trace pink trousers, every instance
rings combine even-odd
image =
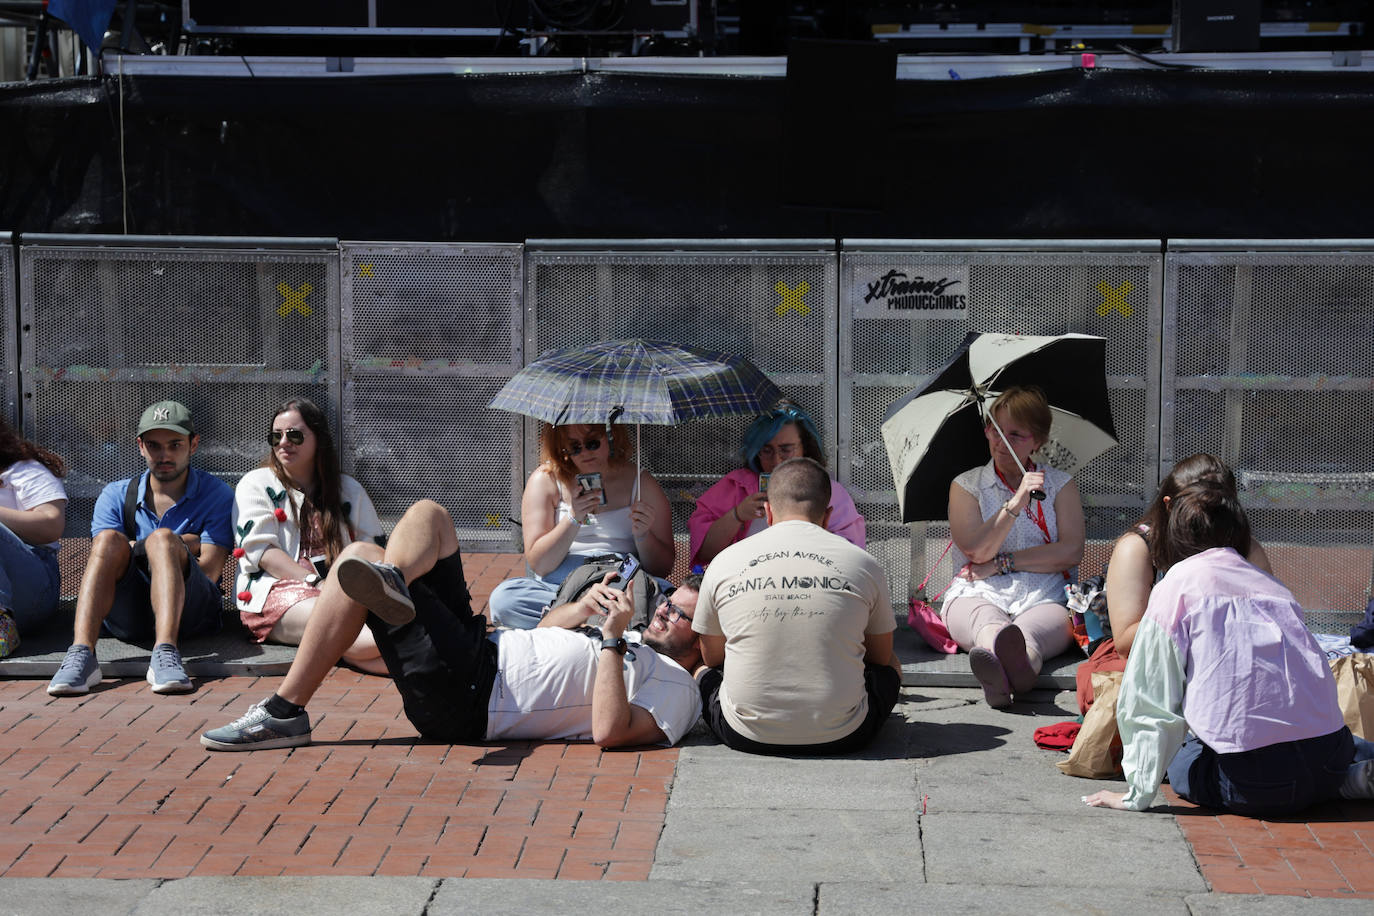
[[[997,606],[984,598],[971,596],[953,600],[946,609],[945,619],[952,638],[966,652],[977,646],[990,649],[997,631],[1014,624],[1023,632],[1029,661],[1036,672],[1040,670],[1044,659],[1052,657],[1066,650],[1072,641],[1069,617],[1066,608],[1061,604],[1047,603],[1034,606],[1014,618]]]

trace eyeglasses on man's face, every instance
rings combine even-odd
[[[669,623],[673,623],[680,619],[691,623],[692,617],[670,600],[665,599],[664,604],[666,618]]]

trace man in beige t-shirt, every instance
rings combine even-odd
[[[698,671],[706,721],[723,742],[736,749],[761,754],[843,754],[867,746],[891,712],[900,690],[901,668],[892,648],[895,620],[884,570],[870,554],[826,530],[831,482],[825,469],[812,459],[797,458],[777,466],[770,479],[766,509],[769,529],[722,550],[706,571],[693,621],[706,667]]]

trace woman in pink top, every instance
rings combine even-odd
[[[767,527],[764,517],[765,489],[760,480],[785,460],[796,457],[809,457],[825,467],[826,462],[815,425],[803,408],[781,401],[773,410],[757,419],[745,433],[742,450],[745,466],[729,473],[700,496],[689,522],[691,564],[705,567],[724,548]],[[845,489],[832,478],[831,513],[827,529],[862,548],[866,546],[865,522]]]

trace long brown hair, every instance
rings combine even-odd
[[[20,461],[33,460],[43,465],[55,476],[59,478],[65,477],[67,470],[64,460],[58,454],[22,438],[9,424],[4,418],[0,416],[0,469],[5,469]]]
[[[1250,525],[1233,489],[1212,478],[1202,478],[1184,487],[1172,498],[1166,532],[1157,539],[1161,544],[1165,568],[1206,550],[1221,547],[1229,547],[1244,556],[1251,542]]]
[[[1161,571],[1171,565],[1166,547],[1169,513],[1165,500],[1172,501],[1186,486],[1203,481],[1214,482],[1235,498],[1237,494],[1234,474],[1226,464],[1214,456],[1206,453],[1198,453],[1181,460],[1161,482],[1153,500],[1133,527],[1138,530],[1142,527],[1147,528],[1143,533],[1148,545],[1152,565]],[[1249,547],[1248,542],[1241,554],[1248,555]]]
[[[332,564],[344,547],[343,526],[347,524],[349,540],[356,538],[356,532],[342,504],[340,464],[326,417],[321,409],[311,400],[302,397],[287,400],[277,407],[272,416],[273,420],[287,411],[296,410],[317,439],[314,460],[314,491],[303,495],[319,515],[328,561]],[[269,450],[264,466],[270,468],[278,481],[293,489],[301,489],[279,461],[273,448]],[[291,508],[294,522],[299,526],[300,521],[294,503]]]
[[[544,470],[555,478],[566,490],[577,491],[573,485],[577,472],[568,451],[568,426],[557,426],[541,423],[540,448],[540,462]],[[597,430],[597,437],[603,440],[602,447],[612,447],[612,453],[607,463],[611,466],[623,466],[633,458],[629,437],[625,426],[620,424],[612,425],[610,439],[606,441],[605,428],[597,424],[568,424],[573,425],[587,425]]]

